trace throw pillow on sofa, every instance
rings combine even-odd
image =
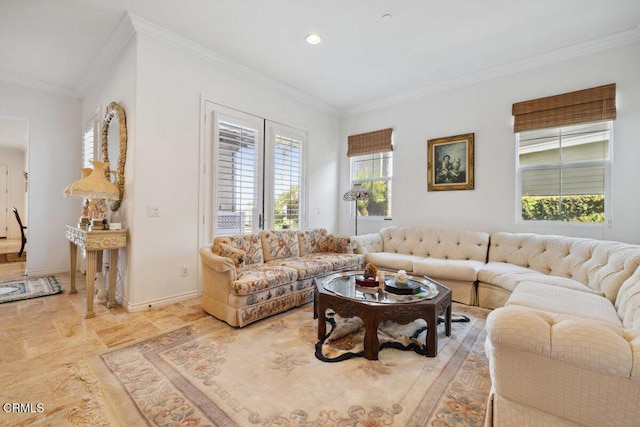
[[[220,256],[229,258],[233,260],[235,266],[236,274],[240,274],[244,266],[245,258],[245,252],[239,249],[233,247],[224,243],[216,242],[213,247],[213,253]]]

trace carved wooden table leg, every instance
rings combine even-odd
[[[428,313],[425,317],[427,324],[427,334],[426,338],[427,354],[428,357],[434,357],[437,355],[438,345],[437,320],[437,310],[432,306],[428,308],[427,313]]]
[[[70,294],[75,294],[78,292],[76,286],[76,273],[77,251],[77,246],[74,242],[70,241],[69,243],[70,247]]]
[[[95,313],[93,308],[94,292],[95,277],[97,260],[97,252],[88,250],[87,253],[86,283],[86,311],[85,318],[90,318],[95,317]]]
[[[111,249],[110,252],[109,277],[109,298],[107,306],[109,308],[115,307],[117,305],[115,297],[116,284],[117,280],[118,264],[119,249]]]
[[[318,340],[324,340],[326,333],[326,313],[327,305],[323,300],[322,302],[318,301],[317,306],[318,330]]]
[[[369,360],[378,360],[379,343],[378,334],[378,328],[380,321],[375,315],[371,315],[367,316],[364,316],[365,329],[364,346],[364,357]]]

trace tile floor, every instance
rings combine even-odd
[[[64,290],[62,294],[8,303],[0,304],[0,404],[13,403],[41,403],[44,411],[25,414],[0,412],[0,427],[18,425],[112,425],[93,410],[99,400],[94,392],[96,385],[86,379],[92,377],[85,360],[103,350],[159,333],[207,315],[200,307],[200,298],[194,298],[186,301],[141,312],[131,313],[120,307],[108,309],[103,305],[95,305],[96,317],[84,320],[86,297],[83,274],[77,273],[78,294],[69,295],[69,273],[56,275]],[[0,280],[21,277],[25,268],[25,263],[0,264]],[[89,413],[93,418],[87,419]]]

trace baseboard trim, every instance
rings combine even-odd
[[[135,312],[147,310],[155,307],[168,305],[201,296],[198,291],[191,291],[186,293],[163,298],[160,298],[139,303],[133,304],[121,298],[121,304],[127,311],[131,312]]]

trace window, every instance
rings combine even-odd
[[[359,216],[391,217],[391,193],[393,169],[392,152],[370,154],[352,157],[352,176],[351,181],[352,185],[359,182],[365,188],[373,193],[373,199],[369,200],[356,201]]]
[[[97,146],[96,139],[96,135],[98,135],[98,125],[99,127],[98,113],[85,125],[83,132],[82,149],[82,156],[83,160],[82,167],[86,168],[93,167],[92,161],[96,159]]]
[[[303,212],[301,198],[304,186],[303,177],[303,149],[306,138],[304,133],[276,123],[268,122],[270,131],[268,141],[269,151],[267,161],[267,175],[271,177],[272,185],[266,190],[272,192],[269,196],[273,203],[270,207],[273,211],[269,217],[273,219],[273,229],[302,229]],[[268,173],[271,167],[273,172]]]
[[[392,178],[393,174],[393,145],[392,136],[393,130],[389,128],[381,130],[349,136],[348,141],[348,150],[347,154],[351,159],[351,187],[357,182],[373,193],[373,199],[356,201],[357,216],[391,217]]]
[[[304,165],[306,145],[306,132],[249,114],[207,102],[206,117],[212,121],[212,126],[207,126],[205,154],[209,164],[204,164],[205,185],[202,189],[204,197],[203,228],[205,238],[209,240],[211,235],[217,236],[256,233],[261,229],[303,229],[306,225],[304,204],[306,190]]]
[[[608,216],[606,210],[607,191],[611,166],[611,121],[521,132],[517,135],[518,147],[518,166],[521,194],[521,219],[527,221],[543,220],[586,223],[603,223]]]
[[[616,118],[615,97],[615,83],[594,88],[513,104],[517,150],[517,219],[525,221],[551,221],[581,223],[611,223],[610,204],[610,187],[612,140],[612,120]]]

